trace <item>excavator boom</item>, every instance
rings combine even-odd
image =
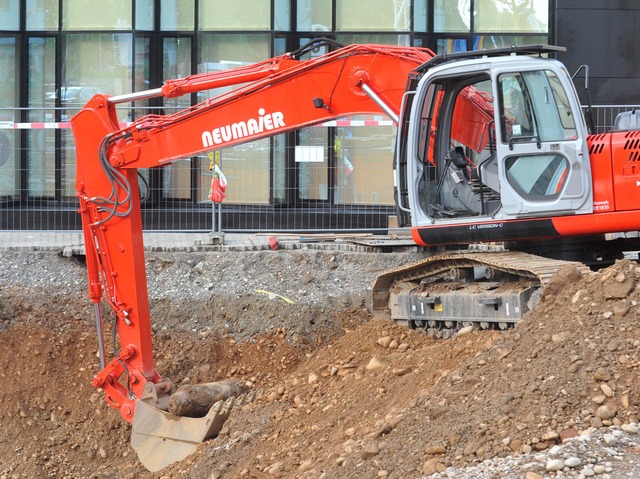
[[[242,402],[252,395],[243,389],[223,388],[218,395],[219,384],[211,385],[208,393],[215,402],[206,416],[200,419],[184,418],[169,412],[174,386],[154,369],[137,169],[158,167],[211,150],[224,148],[349,115],[384,112],[397,121],[409,73],[435,55],[428,49],[375,45],[350,45],[311,60],[299,60],[301,55],[320,44],[316,41],[296,52],[244,67],[168,81],[159,89],[119,96],[95,95],[71,121],[76,147],[76,188],[80,206],[86,251],[89,297],[94,304],[102,370],[94,378],[93,385],[104,390],[109,404],[134,425],[132,443],[144,465],[151,470],[156,470],[193,452],[202,439],[216,435],[235,402]],[[122,129],[116,111],[116,104],[158,96],[173,97],[234,84],[235,89],[174,114],[144,116]],[[113,312],[119,346],[114,345],[114,356],[108,360],[102,337],[102,316],[100,305],[104,298]],[[201,425],[194,428],[193,421],[200,421]]]

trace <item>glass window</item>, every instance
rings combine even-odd
[[[30,108],[40,109],[46,107],[52,110],[55,105],[51,100],[55,95],[54,87],[55,83],[55,39],[50,37],[40,38],[29,38],[29,53],[28,98],[28,104]],[[50,121],[54,118],[46,118]],[[42,120],[30,120],[33,121],[44,121]]]
[[[16,39],[12,37],[0,38],[0,107],[10,108],[18,106],[18,70],[16,67],[18,60]],[[13,118],[1,118],[4,120],[13,120]],[[0,112],[0,115],[6,116],[5,113]]]
[[[227,180],[227,198],[224,200],[225,204],[269,204],[269,188],[270,178],[269,167],[271,139],[267,138],[220,150],[220,167]]]
[[[427,0],[414,0],[414,31],[419,32],[426,32],[428,23],[427,20],[428,15],[427,4]]]
[[[224,204],[269,204],[269,153],[271,140],[267,138],[231,148],[218,150],[200,158],[198,170],[198,203],[207,202],[213,174],[212,168],[215,161],[227,180],[227,196],[224,200]],[[285,200],[284,184],[285,180],[284,161],[284,149],[280,148],[275,154],[279,159],[278,180],[274,177],[274,181],[278,181],[277,190],[276,202],[280,203]],[[285,139],[281,136],[277,136],[276,144]]]
[[[199,2],[199,28],[202,30],[269,30],[271,17],[270,6],[270,0],[255,0],[239,2],[234,2],[226,0],[207,0]]]
[[[0,130],[0,204],[8,200],[17,199],[19,187],[18,185],[19,177],[19,158],[17,145],[19,145],[19,131],[5,130]],[[6,118],[8,115],[5,111],[1,116]]]
[[[437,40],[437,54],[443,53],[447,53],[464,52],[468,51],[467,40],[460,38],[443,38]]]
[[[226,204],[232,203],[268,204],[269,200],[270,173],[269,168],[271,140],[268,138],[220,150],[221,168],[228,181]],[[271,40],[269,34],[206,34],[201,36],[199,50],[198,73],[204,73],[229,69],[236,66],[258,62],[270,58],[270,46]],[[198,97],[199,101],[217,96],[235,87],[225,87],[204,92]],[[208,192],[209,185],[206,180],[201,180],[201,186],[206,183],[206,191],[201,191],[197,194],[202,199],[204,193]]]
[[[26,7],[26,26],[27,30],[57,30],[58,26],[59,4],[59,0],[27,0]]]
[[[298,31],[327,32],[332,32],[332,4],[331,0],[297,0],[297,16],[296,23]]]
[[[515,1],[493,0],[475,0],[476,4],[474,21],[475,30],[479,32],[548,32],[549,0],[525,0]]]
[[[532,200],[548,200],[557,197],[564,186],[569,168],[569,162],[564,156],[557,154],[543,154],[539,155],[515,156],[505,159],[506,176],[511,186],[523,197]]]
[[[15,38],[0,38],[0,121],[19,121],[17,110],[13,110],[18,104],[18,97],[19,73],[16,68],[18,55],[16,51],[17,47]],[[19,142],[19,130],[0,130],[0,201],[16,198],[18,194],[19,164],[18,146]]]
[[[238,66],[262,61],[270,57],[270,36],[266,34],[210,34],[201,36],[198,67],[198,73],[204,73],[229,69]],[[223,93],[223,88],[209,92],[209,97]]]
[[[380,44],[404,46],[410,46],[410,35],[378,34],[336,34],[336,40],[340,43],[347,45],[354,44],[366,44],[370,43],[375,44]]]
[[[135,0],[135,26],[136,30],[141,30],[150,31],[154,29],[154,0]]]
[[[335,204],[387,205],[394,205],[394,181],[392,165],[395,129],[392,125],[382,125],[380,126],[362,126],[340,127],[336,129],[336,135],[334,144],[336,164],[334,170],[335,192],[334,200]],[[376,115],[373,119],[367,115],[366,119],[375,121],[388,122],[386,117]],[[352,117],[352,121],[356,122],[364,117]]]
[[[133,34],[114,33],[112,34],[75,34],[66,36],[66,43],[64,51],[64,58],[74,60],[63,63],[63,86],[65,90],[60,100],[63,105],[69,105],[70,109],[82,107],[85,100],[97,93],[106,92],[113,96],[132,92],[132,70]]]
[[[274,46],[273,57],[285,54],[287,51],[287,45],[286,38],[283,37],[279,37],[274,39]]]
[[[182,78],[191,74],[191,51],[192,45],[191,38],[179,37],[163,39],[163,79],[170,79]],[[162,199],[189,199],[191,195],[191,160],[182,160],[173,163],[162,169]],[[171,113],[191,106],[191,95],[184,95],[179,97],[164,99],[165,113]]]
[[[329,53],[330,49],[326,44],[322,46],[317,46],[301,57],[302,60],[307,60],[315,58]],[[302,37],[299,41],[299,48],[307,45],[315,38],[306,37]],[[345,40],[342,38],[336,38],[336,42],[345,43]]]
[[[434,32],[470,32],[471,18],[471,0],[465,0],[453,1],[451,0],[435,0],[434,7]]]
[[[187,77],[192,73],[191,56],[192,40],[188,37],[172,37],[163,39],[163,79],[175,79]],[[177,97],[164,99],[164,106],[167,108],[185,108],[191,105],[191,99],[189,94]]]
[[[291,27],[291,21],[290,0],[276,0],[274,6],[275,10],[274,15],[274,29],[277,31],[290,31]]]
[[[287,188],[288,186],[289,171],[286,152],[287,146],[287,137],[286,133],[281,135],[275,135],[273,143],[273,160],[272,183],[272,197],[275,205],[288,203],[289,199]]]
[[[520,141],[558,141],[575,139],[577,135],[574,119],[566,94],[557,76],[552,71],[532,71],[523,73],[504,74],[499,77],[500,87],[501,129],[502,141],[509,144]]]
[[[150,45],[150,38],[145,36],[139,36],[135,38],[135,53],[134,57],[135,61],[134,70],[134,91],[142,91],[150,89],[149,65]],[[135,107],[146,106],[149,104],[149,99],[141,100],[135,102]],[[141,116],[140,112],[135,116]]]
[[[501,127],[503,142],[511,141],[515,137],[531,137],[534,133],[533,113],[529,95],[522,75],[518,74],[511,74],[507,75],[502,75],[500,80],[501,96]]]
[[[51,101],[51,97],[55,97],[55,38],[29,38],[29,65],[28,88],[29,122],[51,122],[55,120],[54,108],[56,104]],[[28,197],[54,197],[56,184],[55,169],[55,130],[43,129],[28,130],[28,146],[27,150],[28,160]]]
[[[132,28],[132,7],[131,0],[112,0],[108,2],[89,2],[85,0],[63,0],[62,7],[62,27],[66,30],[124,30]]]
[[[360,0],[341,0],[336,3],[336,31],[355,30],[368,30],[410,31],[411,27],[410,8],[410,2],[406,1],[382,0],[370,0],[365,4]]]
[[[187,30],[193,30],[195,26],[195,0],[182,0],[178,2],[160,2],[160,28],[164,31]]]
[[[0,30],[4,30],[15,31],[19,30],[20,4],[20,0],[5,0],[0,2]]]
[[[80,34],[69,34],[64,37],[63,58],[74,60],[63,63],[61,91],[54,92],[52,100],[62,106],[61,119],[66,120],[79,111],[94,94],[101,93],[116,95],[130,93],[132,86],[132,66],[133,38],[132,34],[115,33],[111,34],[97,34],[84,33]],[[63,194],[70,197],[75,195],[75,153],[73,145],[73,137],[70,130],[61,131],[63,147],[62,156],[63,182]]]
[[[328,181],[329,175],[327,146],[328,142],[329,128],[318,126],[301,129],[298,136],[298,145],[296,148],[296,162],[298,173],[298,199],[303,201],[308,200],[320,200],[324,201],[328,200],[329,186]],[[338,145],[336,145],[336,153],[338,150]]]
[[[549,42],[548,36],[534,35],[536,36],[512,35],[485,35],[483,36],[474,36],[473,41],[473,50],[478,50],[510,47],[513,45],[544,44]]]

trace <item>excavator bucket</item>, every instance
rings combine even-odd
[[[253,401],[255,396],[253,392],[236,396],[232,396],[216,402],[204,417],[195,417],[179,416],[155,407],[149,398],[141,398],[136,401],[131,440],[131,445],[137,453],[141,462],[149,471],[154,472],[158,471],[193,454],[204,440],[218,435],[223,425],[228,418],[233,408]]]

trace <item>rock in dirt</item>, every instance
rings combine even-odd
[[[168,408],[169,412],[177,416],[202,417],[206,415],[214,404],[220,401],[224,401],[231,397],[237,397],[241,395],[249,393],[250,389],[244,381],[232,379],[210,383],[182,386],[174,393],[171,396],[168,403]]]

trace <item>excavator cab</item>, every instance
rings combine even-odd
[[[402,123],[397,145],[407,144],[404,150],[396,153],[398,177],[406,177],[405,190],[400,196],[407,203],[398,206],[411,214],[412,225],[425,235],[425,243],[456,243],[456,236],[463,236],[465,240],[497,240],[502,235],[494,233],[510,228],[508,221],[531,218],[592,213],[591,173],[586,139],[587,131],[569,74],[559,62],[531,55],[555,51],[555,47],[535,46],[521,50],[493,51],[488,55],[478,52],[453,55],[439,62],[437,57],[425,67],[421,78],[415,84],[405,107],[412,109],[402,116],[411,120]],[[476,235],[460,234],[460,229],[477,231]],[[518,237],[518,233],[510,231],[509,238]]]

